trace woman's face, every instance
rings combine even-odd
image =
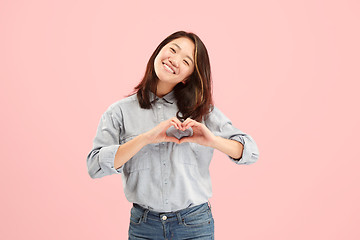
[[[193,42],[189,39],[185,37],[181,37],[170,42],[163,47],[155,58],[154,65],[155,72],[158,78],[162,85],[166,85],[170,89],[180,82],[185,82],[184,80],[193,73],[195,67],[194,64],[194,54],[195,46]]]

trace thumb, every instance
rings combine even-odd
[[[165,140],[166,141],[170,142],[174,142],[178,144],[180,144],[180,143],[179,139],[175,137],[169,136],[166,135]]]
[[[192,138],[194,137],[184,137],[180,139],[179,142],[180,144],[186,142],[192,142],[191,139]]]

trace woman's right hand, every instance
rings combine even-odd
[[[149,143],[169,142],[174,142],[179,144],[180,140],[175,137],[169,136],[165,132],[172,126],[173,126],[178,129],[181,128],[181,123],[179,119],[175,117],[173,117],[160,123],[155,127],[144,134],[146,137]]]

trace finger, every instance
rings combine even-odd
[[[191,118],[187,118],[183,123],[184,124],[186,124],[192,120]]]
[[[177,129],[180,129],[181,128],[181,124],[178,123],[178,122],[171,120],[171,124]]]
[[[169,120],[165,120],[167,121],[164,121],[162,127],[162,131],[166,131],[169,127],[174,126],[175,128],[177,127],[176,123],[173,122]]]
[[[186,125],[191,122],[194,121],[193,119],[189,118],[187,118],[182,124],[183,127],[185,128]]]
[[[167,128],[171,126],[172,124],[176,129],[178,127],[178,123],[172,118],[170,119],[168,119],[167,122],[166,126]]]
[[[197,126],[197,122],[194,120],[192,120],[192,121],[188,123],[185,125],[185,129],[189,129],[187,128],[192,127]]]
[[[178,118],[174,117],[172,119],[171,117],[171,122],[174,122],[176,125],[178,130],[179,129],[180,129],[182,124]]]
[[[178,128],[178,124],[172,121],[170,121],[170,125],[174,126],[177,130]]]
[[[184,131],[185,130],[184,125],[184,124],[186,120],[181,122],[180,120],[180,130]]]

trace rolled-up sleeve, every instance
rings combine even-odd
[[[96,135],[93,141],[93,146],[87,157],[87,164],[88,172],[91,178],[99,178],[107,175],[116,174],[120,174],[123,170],[123,166],[115,170],[114,161],[116,153],[120,145],[120,134],[122,123],[121,111],[116,111],[116,108],[110,106],[106,111],[101,117],[97,130]]]
[[[229,118],[224,115],[215,105],[213,111],[209,115],[205,123],[205,124],[209,129],[215,136],[220,136],[224,138],[237,141],[243,144],[244,148],[243,149],[242,155],[239,159],[235,159],[228,155],[229,158],[234,162],[238,164],[250,164],[254,163],[258,160],[259,156],[259,151],[256,143],[252,137],[233,126]]]

